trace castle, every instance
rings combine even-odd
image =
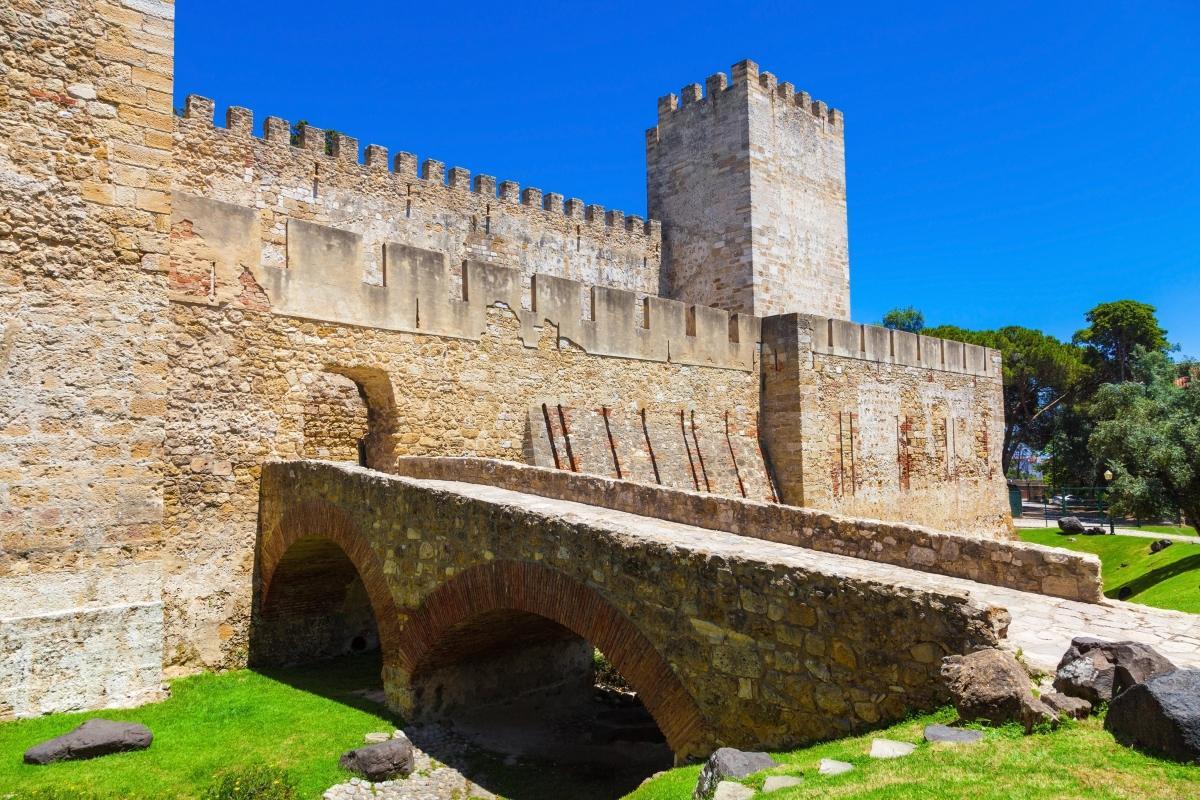
[[[173,113],[173,4],[168,0],[21,0],[0,11],[4,59],[0,95],[0,718],[141,702],[159,696],[163,677],[247,663],[263,464],[279,458],[354,461],[385,473],[409,456],[479,456],[696,492],[815,508],[832,514],[912,523],[1001,541],[1010,535],[1000,463],[1003,422],[1000,357],[997,351],[851,322],[842,113],[747,61],[658,100],[656,124],[646,132],[648,219],[454,167],[325,131],[231,107],[216,125],[213,101],[189,96],[182,117]]]

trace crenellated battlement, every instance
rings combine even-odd
[[[678,95],[671,93],[659,98],[657,105],[658,121],[656,126],[647,130],[647,140],[652,143],[658,139],[658,126],[666,125],[695,110],[721,103],[723,95],[740,90],[761,92],[783,107],[805,113],[821,123],[826,131],[840,136],[844,128],[844,117],[842,112],[820,100],[814,100],[808,92],[798,91],[791,82],[780,82],[772,72],[761,72],[756,62],[745,60],[731,67],[732,80],[723,72],[714,73],[706,79],[704,85],[696,83],[683,87]]]
[[[459,267],[451,267],[442,253],[398,243],[382,243],[383,285],[368,284],[364,267],[370,245],[359,233],[299,219],[287,220],[285,264],[281,267],[263,265],[255,209],[178,192],[174,194],[173,218],[201,241],[211,240],[203,259],[214,259],[217,274],[235,273],[231,266],[248,265],[274,313],[380,329],[416,332],[478,340],[487,330],[486,308],[497,305],[508,308],[520,321],[522,339],[527,347],[537,347],[546,324],[556,327],[560,346],[577,347],[590,354],[744,370],[753,369],[761,322],[758,318],[614,288],[538,273],[526,285],[520,270],[468,259]],[[176,301],[212,303],[211,296],[175,295]]]
[[[419,161],[413,153],[400,152],[389,162],[387,148],[375,143],[361,149],[357,138],[305,124],[298,125],[298,141],[293,145],[291,124],[286,120],[272,115],[264,118],[261,136],[253,135],[254,115],[250,109],[232,106],[226,110],[224,128],[215,126],[215,101],[198,95],[189,95],[186,99],[180,134],[186,139],[197,127],[252,141],[265,146],[288,148],[298,156],[321,159],[342,170],[356,170],[366,179],[391,180],[399,190],[414,179],[429,185],[442,185],[450,190],[504,203],[539,209],[547,214],[575,219],[596,229],[615,229],[656,242],[662,239],[660,222],[617,210],[606,210],[601,206],[534,187],[521,188],[517,182],[509,180],[499,181],[493,176],[473,173],[464,167],[451,166],[448,170],[443,162],[429,158]]]
[[[802,342],[814,353],[873,362],[1000,379],[1002,366],[998,350],[952,340],[942,339],[883,327],[816,315],[798,314]],[[766,349],[774,351],[775,346],[765,342]]]

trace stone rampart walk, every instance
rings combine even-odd
[[[749,557],[832,575],[963,595],[977,602],[1006,608],[1012,617],[1006,647],[1022,651],[1030,665],[1052,671],[1074,636],[1087,635],[1113,640],[1128,639],[1150,644],[1178,665],[1200,668],[1200,615],[1156,609],[1112,600],[1095,604],[1064,600],[886,564],[740,536],[629,513],[478,484],[409,478],[412,483],[441,489],[492,502],[570,518],[638,537],[645,537],[717,555]]]

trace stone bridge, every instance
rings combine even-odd
[[[378,635],[387,703],[409,720],[435,716],[463,703],[491,702],[503,695],[557,692],[590,687],[591,645],[601,650],[640,695],[679,760],[704,755],[716,746],[782,748],[875,725],[944,700],[937,674],[942,656],[998,643],[1009,620],[1005,611],[945,586],[945,577],[890,566],[882,579],[879,564],[621,511],[485,485],[397,476],[329,462],[297,461],[263,466],[251,660],[266,663],[368,648]]]

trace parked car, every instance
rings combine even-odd
[[[1069,504],[1079,502],[1079,497],[1072,494],[1067,494],[1063,495],[1056,495],[1051,498],[1050,503],[1054,505],[1058,505]]]

